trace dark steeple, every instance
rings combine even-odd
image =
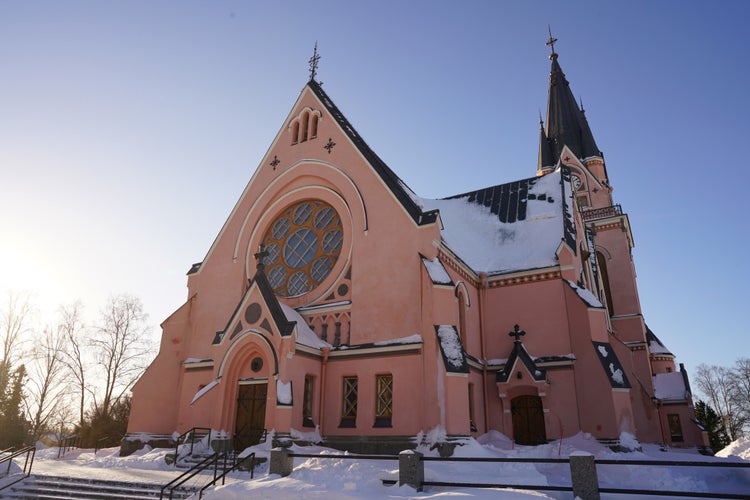
[[[547,43],[551,48],[551,53],[549,57],[551,61],[550,83],[548,95],[547,116],[546,128],[540,136],[540,148],[538,169],[542,170],[546,167],[554,167],[558,160],[563,147],[567,145],[578,158],[583,159],[594,156],[603,157],[595,142],[584,113],[578,106],[563,72],[558,62],[558,55],[554,49],[555,40],[551,35]],[[541,154],[550,150],[551,157]]]

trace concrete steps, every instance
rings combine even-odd
[[[133,483],[117,481],[108,481],[84,478],[62,477],[56,476],[32,475],[28,479],[0,492],[0,498],[53,500],[152,500],[159,497],[162,485],[151,483]],[[197,490],[182,488],[177,488],[171,498],[179,500],[186,499]]]

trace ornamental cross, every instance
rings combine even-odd
[[[328,152],[330,154],[333,148],[336,144],[337,143],[333,142],[332,138],[329,138],[328,142],[323,146]]]
[[[515,338],[514,342],[519,343],[521,342],[519,338],[523,336],[527,333],[525,331],[521,330],[518,324],[514,325],[514,331],[509,332],[509,336],[515,337]]]
[[[279,165],[280,161],[277,156],[278,155],[274,155],[274,159],[270,162],[270,164],[273,168],[274,171],[278,165]]]
[[[552,36],[551,29],[550,25],[548,25],[548,29],[550,38],[549,39],[545,44],[551,47],[552,55],[556,55],[554,48],[554,45],[558,40]]]
[[[257,260],[256,269],[259,271],[263,271],[265,267],[263,260],[270,255],[269,254],[264,245],[260,245],[259,252],[255,253],[254,256]]]
[[[314,52],[313,56],[309,59],[309,63],[310,79],[312,81],[316,78],[318,63],[320,59],[320,56],[317,51],[317,40],[314,47]]]

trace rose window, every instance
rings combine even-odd
[[[305,200],[286,208],[273,222],[267,231],[262,243],[268,253],[264,260],[268,279],[276,294],[289,297],[302,295],[312,290],[330,274],[340,254],[343,240],[341,220],[334,208],[322,201]]]

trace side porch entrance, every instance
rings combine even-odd
[[[540,397],[531,395],[524,395],[516,397],[511,400],[511,408],[513,431],[513,438],[517,444],[526,445],[537,445],[547,443],[542,401]]]

